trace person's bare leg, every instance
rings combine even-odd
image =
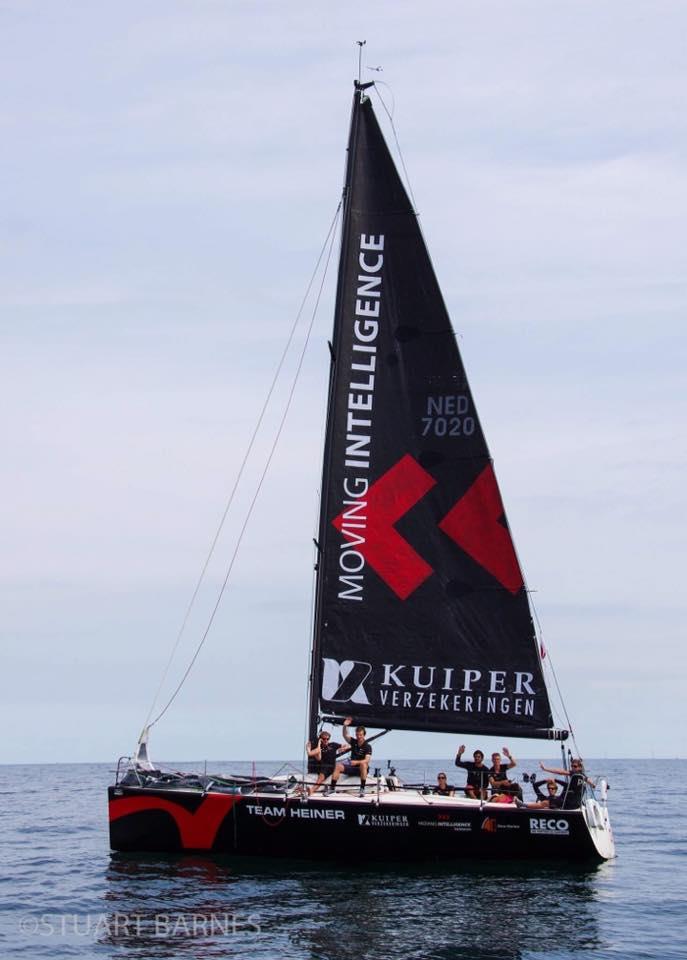
[[[360,762],[358,769],[359,770],[360,782],[360,790],[361,796],[364,792],[366,783],[368,768],[368,762],[364,760]]]
[[[316,781],[314,785],[308,790],[308,794],[312,795],[317,792],[324,781],[325,777],[323,773],[319,773]]]
[[[344,770],[344,765],[340,763],[336,765],[336,766],[331,778],[330,784],[330,788],[332,792],[336,789],[337,782],[341,774]]]

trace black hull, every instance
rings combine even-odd
[[[408,862],[477,859],[551,860],[561,862],[591,862],[605,859],[596,846],[582,811],[529,810],[501,804],[472,805],[398,800],[387,794],[379,804],[372,797],[361,799],[344,796],[285,799],[283,794],[202,794],[192,791],[172,791],[118,786],[109,788],[110,844],[113,850],[125,852],[209,852],[217,854],[316,860],[392,860]]]

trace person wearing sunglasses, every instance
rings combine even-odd
[[[446,773],[442,772],[437,775],[437,783],[433,790],[433,794],[441,796],[453,796],[455,792],[455,785],[447,783],[447,777]]]
[[[532,784],[538,799],[534,801],[526,803],[519,798],[515,798],[515,802],[517,806],[532,809],[544,808],[545,809],[561,809],[564,804],[565,795],[557,793],[559,786],[563,787],[567,787],[567,782],[553,779],[548,779],[534,782]],[[541,786],[545,784],[546,792],[541,791]]]
[[[323,729],[318,736],[317,742],[313,745],[309,740],[306,744],[306,751],[309,759],[308,764],[308,772],[317,774],[317,779],[314,785],[308,789],[308,794],[311,795],[317,792],[324,781],[334,773],[337,755],[345,748],[342,744],[331,740],[331,734]]]
[[[547,767],[540,761],[540,768],[545,772],[568,778],[565,786],[562,807],[566,809],[576,809],[580,807],[585,789],[587,785],[593,788],[597,785],[586,776],[582,759],[571,759],[569,769]]]

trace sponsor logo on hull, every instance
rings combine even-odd
[[[359,826],[406,828],[409,826],[408,817],[404,815],[388,814],[358,814],[357,817]]]
[[[335,809],[325,809],[303,806],[284,806],[253,804],[246,804],[245,808],[249,815],[265,818],[279,818],[283,819],[287,817],[294,819],[309,820],[345,820],[345,811]]]
[[[535,835],[564,836],[569,836],[569,821],[564,819],[560,819],[541,817],[531,817],[529,820],[529,827],[530,833]]]
[[[481,825],[481,830],[487,833],[496,833],[497,831],[520,830],[520,823],[500,822],[495,817],[485,817]]]
[[[467,821],[442,820],[428,820],[418,821],[418,826],[420,827],[447,828],[453,831],[460,832],[471,832],[472,828],[472,824]]]

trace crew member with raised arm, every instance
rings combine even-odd
[[[335,771],[337,754],[345,749],[344,745],[337,742],[332,742],[330,733],[322,729],[314,746],[309,740],[306,744],[306,753],[313,763],[308,765],[312,772],[318,773],[316,783],[307,791],[310,796],[319,790],[320,785]]]
[[[552,768],[547,767],[540,761],[540,767],[543,771],[568,778],[563,800],[563,809],[575,809],[581,806],[585,785],[589,785],[593,788],[597,785],[585,775],[582,759],[570,759],[570,769]]]
[[[465,750],[465,745],[460,745],[455,760],[455,765],[464,769],[467,771],[467,779],[465,789],[465,793],[466,797],[474,799],[486,799],[487,795],[489,772],[487,768],[484,764],[484,756],[483,752],[479,750],[475,750],[473,754],[473,761],[462,761],[462,755]]]
[[[331,779],[331,792],[335,791],[337,782],[342,772],[351,775],[359,774],[360,779],[360,796],[364,796],[367,773],[372,752],[372,748],[365,738],[366,734],[365,727],[361,725],[356,728],[355,739],[349,735],[348,728],[353,718],[349,717],[344,720],[342,732],[343,737],[350,746],[350,760],[337,763]]]
[[[565,796],[558,793],[558,786],[567,787],[567,782],[551,779],[535,781],[530,781],[537,797],[537,801],[525,802],[519,798],[515,798],[516,805],[521,808],[536,809],[540,808],[549,809],[563,809]],[[541,786],[546,784],[547,794],[542,793]]]
[[[496,752],[491,755],[492,765],[489,771],[489,780],[493,793],[497,794],[499,793],[512,794],[521,796],[521,788],[507,776],[507,772],[516,766],[517,762],[510,752],[508,748],[504,746],[503,753],[509,762],[503,764],[500,753]]]

